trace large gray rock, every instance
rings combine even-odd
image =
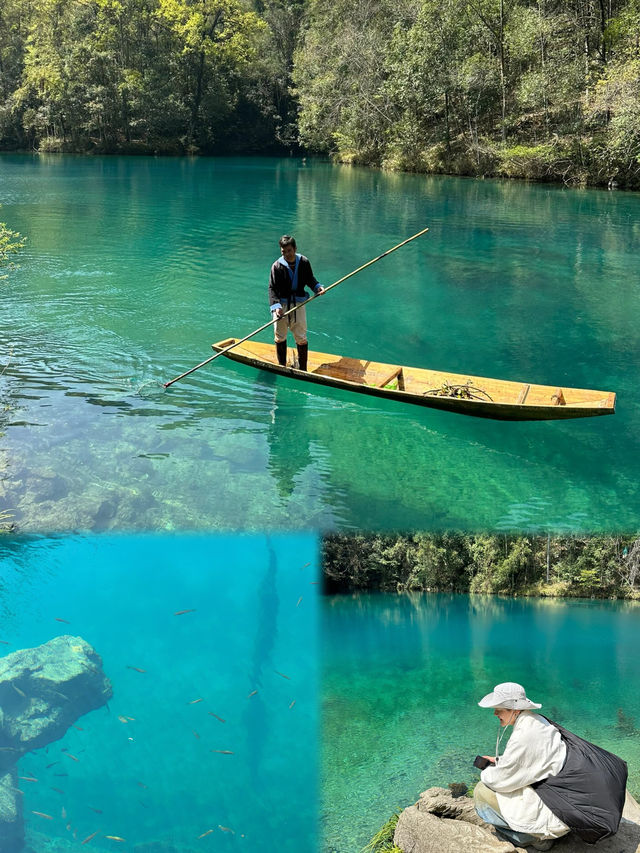
[[[454,797],[451,792],[441,788],[431,788],[423,793],[418,802],[401,813],[395,830],[394,843],[405,853],[516,853],[524,853],[523,849],[500,839],[493,827],[483,822],[476,813],[471,799],[467,797]],[[640,853],[640,807],[628,793],[619,832],[613,837],[599,842],[596,848],[599,853]],[[555,842],[552,849],[558,853],[586,853],[595,849],[571,833]]]
[[[103,673],[101,657],[80,637],[60,636],[38,647],[14,652],[0,659],[0,772],[9,769],[25,753],[44,746],[63,737],[69,727],[81,716],[104,705],[112,696],[111,684]]]
[[[36,648],[19,650],[0,659],[0,853],[20,853],[24,844],[24,831],[22,815],[21,795],[18,790],[16,762],[29,751],[40,748],[63,737],[70,726],[81,716],[104,705],[112,696],[111,684],[104,674],[101,659],[91,646],[80,637],[60,636]]]

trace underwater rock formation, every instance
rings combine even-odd
[[[454,797],[451,792],[441,788],[430,788],[422,794],[419,801],[415,805],[405,809],[399,817],[394,836],[394,843],[405,853],[459,853],[463,850],[467,853],[525,853],[532,848],[521,848],[499,838],[494,828],[482,821],[475,812],[472,799],[467,797]],[[616,835],[597,844],[598,853],[640,853],[640,807],[628,793],[619,831]],[[552,849],[558,853],[587,853],[594,849],[572,833],[554,842]]]
[[[0,850],[4,853],[20,853],[24,844],[21,795],[18,789],[16,764],[21,757],[31,750],[37,749],[63,737],[67,730],[79,717],[106,704],[112,696],[112,688],[102,669],[102,660],[92,647],[80,637],[60,636],[38,647],[16,651],[0,659]]]
[[[17,770],[14,768],[0,775],[0,850],[17,851],[21,850],[24,842],[24,832],[22,816],[22,797],[17,791],[18,785]]]

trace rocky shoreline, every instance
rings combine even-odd
[[[417,803],[404,809],[399,816],[393,837],[394,848],[385,848],[398,850],[402,853],[503,853],[527,853],[534,848],[517,847],[499,837],[494,827],[481,820],[475,811],[472,798],[464,795],[457,795],[450,790],[434,787],[422,793]],[[640,806],[628,792],[619,831],[615,835],[596,844],[598,853],[640,853]],[[558,853],[587,853],[595,848],[570,833],[554,842],[552,849]],[[370,847],[373,853],[377,847]]]

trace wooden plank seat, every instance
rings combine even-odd
[[[518,404],[522,404],[525,402],[531,387],[531,384],[525,384],[522,388],[516,402]]]

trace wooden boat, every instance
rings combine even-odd
[[[615,393],[611,392],[541,385],[381,363],[309,351],[307,371],[301,371],[294,365],[281,366],[277,363],[274,345],[248,341],[224,354],[230,359],[254,367],[305,381],[365,394],[473,416],[504,420],[552,420],[606,415],[615,413]],[[219,352],[235,343],[236,339],[230,338],[213,344],[214,351]]]

